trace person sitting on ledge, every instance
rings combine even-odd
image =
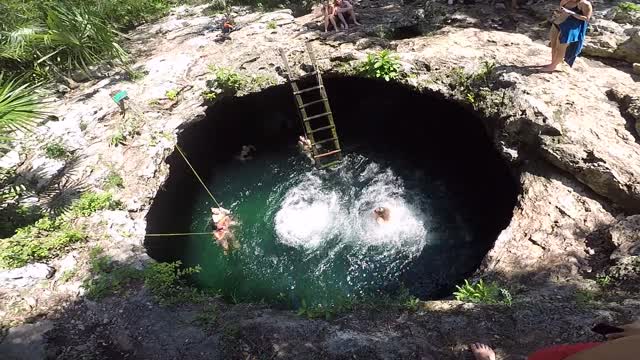
[[[379,207],[374,210],[374,215],[377,223],[381,225],[384,224],[388,223],[390,220],[390,211],[388,208],[384,207]]]
[[[361,25],[357,20],[353,5],[349,1],[345,0],[335,0],[333,8],[334,10],[334,15],[338,17],[343,25],[345,30],[348,30],[348,24],[345,18],[345,14],[351,19],[352,19],[355,25]]]
[[[212,216],[211,218],[214,229],[213,234],[216,241],[222,248],[225,255],[227,255],[231,247],[230,244],[232,243],[231,239],[232,235],[230,231],[230,226],[235,224],[230,215],[230,211],[221,207],[219,208],[211,208]]]

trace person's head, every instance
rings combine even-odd
[[[213,207],[212,206],[211,211],[213,215],[217,215],[222,214],[221,210],[218,208]]]
[[[375,215],[380,218],[384,220],[384,221],[388,221],[390,217],[390,211],[388,208],[384,207],[379,207],[374,210]]]
[[[334,0],[334,5],[338,6],[341,5],[343,0]]]

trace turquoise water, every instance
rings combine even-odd
[[[194,279],[200,287],[218,290],[227,298],[236,301],[263,301],[297,307],[303,300],[309,305],[329,305],[340,299],[372,296],[400,286],[403,272],[420,256],[426,246],[437,246],[441,225],[434,215],[447,210],[435,199],[447,196],[441,183],[401,162],[370,153],[351,152],[335,172],[320,171],[312,167],[293,147],[288,151],[262,153],[246,163],[235,161],[217,165],[208,185],[223,206],[231,210],[238,223],[234,230],[239,247],[227,256],[209,235],[185,237],[186,249],[185,264],[190,265],[200,264],[202,270]],[[212,200],[203,192],[193,207],[191,232],[207,231]],[[372,211],[377,205],[391,208],[391,223],[381,226],[376,223]],[[461,223],[456,229],[456,235],[466,231]]]

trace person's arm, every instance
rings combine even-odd
[[[593,12],[591,4],[588,2],[584,2],[586,3],[581,3],[586,6],[586,11],[584,11],[585,15],[581,15],[576,13],[571,14],[571,16],[580,20],[588,22],[590,19],[592,15],[592,11]]]

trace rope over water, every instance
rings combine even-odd
[[[221,206],[217,201],[204,183],[185,155],[180,147],[176,144],[176,147],[179,152],[185,161],[199,181],[216,205],[217,207],[221,208]]]
[[[180,236],[199,235],[212,235],[212,232],[195,232],[193,233],[176,233],[156,234],[146,234],[145,237],[161,237],[176,236]]]

